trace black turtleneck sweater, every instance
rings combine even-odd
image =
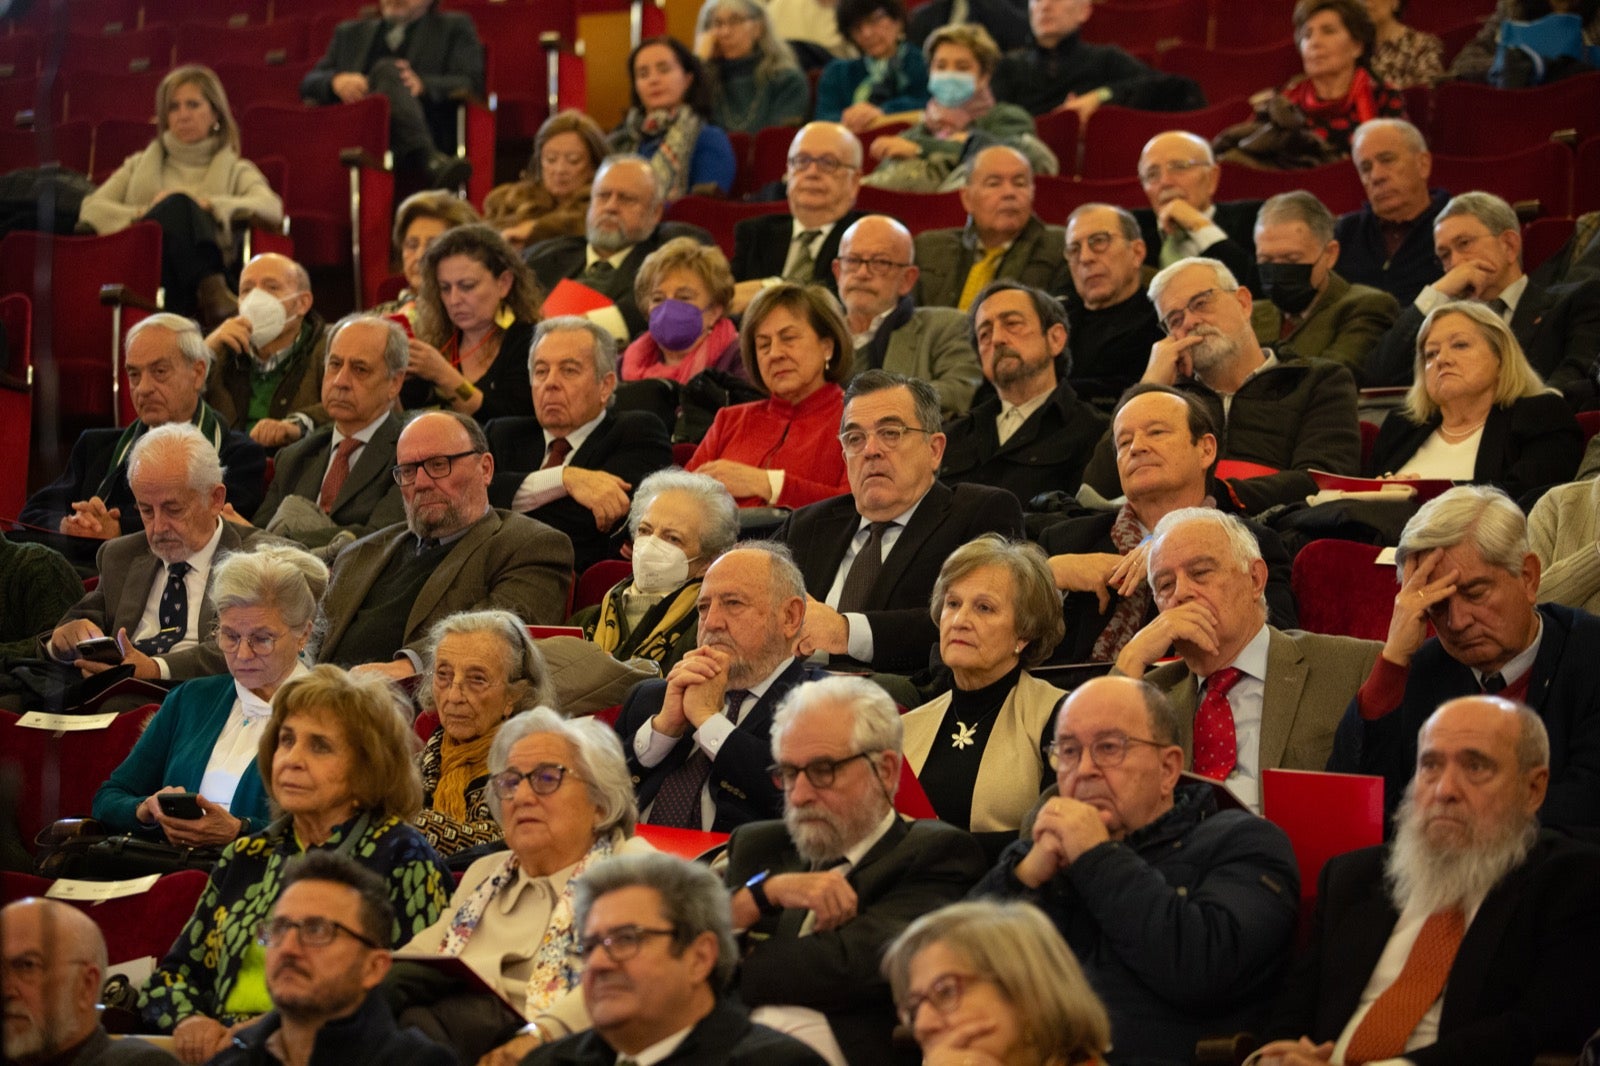
[[[1037,43],[1006,55],[998,64],[991,86],[997,100],[1017,104],[1036,116],[1052,112],[1065,101],[1069,93],[1083,95],[1104,87],[1111,91],[1110,103],[1148,110],[1189,110],[1204,106],[1204,97],[1196,83],[1186,78],[1157,72],[1116,46],[1086,43],[1075,32],[1049,48]]]

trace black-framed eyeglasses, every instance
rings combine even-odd
[[[862,269],[872,276],[883,276],[896,269],[903,269],[910,266],[910,262],[898,262],[882,257],[862,257],[839,255],[836,260],[842,271],[851,271]]]
[[[656,936],[676,937],[677,928],[651,928],[632,925],[626,925],[612,930],[604,935],[585,936],[579,940],[576,951],[579,957],[587,962],[597,949],[603,948],[611,961],[620,963],[637,956],[644,940]]]
[[[1203,160],[1173,160],[1164,164],[1152,164],[1139,172],[1139,178],[1143,184],[1153,184],[1161,179],[1164,175],[1170,177],[1179,177],[1193,169],[1209,167],[1213,165]]]
[[[1088,746],[1091,761],[1101,770],[1122,765],[1132,744],[1141,744],[1159,748],[1168,746],[1153,740],[1129,736],[1120,732],[1103,734],[1093,739]],[[1081,764],[1084,745],[1075,738],[1061,738],[1045,744],[1044,749],[1052,768],[1059,770],[1062,766],[1075,767]]]
[[[422,468],[433,480],[439,480],[449,476],[455,461],[468,456],[483,454],[477,448],[453,454],[434,456],[415,462],[397,463],[392,469],[392,476],[398,485],[407,486],[415,482],[418,469]]]
[[[563,765],[551,763],[540,763],[526,773],[510,767],[490,777],[489,784],[497,796],[503,801],[511,799],[525,779],[534,793],[542,796],[552,794],[560,788],[565,777],[570,774],[574,780],[583,780]]]
[[[959,1008],[964,992],[969,985],[984,980],[981,975],[953,972],[941,975],[932,982],[924,993],[909,993],[900,1008],[898,1016],[907,1029],[914,1029],[916,1016],[923,1005],[930,1006],[940,1017],[946,1017]]]
[[[1173,310],[1161,319],[1161,326],[1165,333],[1171,335],[1185,324],[1189,316],[1205,315],[1211,311],[1219,295],[1230,290],[1225,290],[1218,288],[1210,288],[1197,293],[1188,300],[1184,306]]]
[[[257,941],[264,946],[271,947],[281,944],[291,931],[297,932],[302,945],[310,947],[327,946],[342,932],[371,949],[382,947],[376,941],[335,920],[319,917],[313,917],[297,920],[281,917],[276,917],[262,923],[257,929]]]
[[[1072,241],[1065,246],[1065,256],[1067,260],[1073,260],[1079,258],[1085,248],[1096,254],[1104,253],[1119,235],[1108,231],[1101,231],[1089,235],[1081,240]]]
[[[875,438],[886,451],[895,451],[909,435],[915,433],[930,434],[936,431],[925,428],[892,424],[877,426],[873,430],[851,429],[839,434],[838,438],[846,454],[854,456],[864,451],[869,438]]]
[[[815,165],[822,174],[831,176],[843,170],[854,171],[857,167],[832,156],[815,156],[803,153],[788,156],[787,162],[790,172],[798,173]]]
[[[768,767],[768,771],[775,786],[787,792],[793,787],[799,776],[803,773],[812,787],[819,789],[831,788],[839,768],[855,760],[870,758],[875,752],[863,751],[837,760],[819,759],[801,766],[784,763],[778,763]]]

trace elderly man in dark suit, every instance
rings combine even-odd
[[[835,1062],[894,1064],[919,1062],[916,1050],[893,1044],[894,1008],[888,984],[878,965],[883,948],[916,917],[962,897],[984,872],[983,850],[970,834],[933,819],[908,821],[893,810],[892,799],[900,781],[902,728],[896,705],[882,689],[862,678],[836,677],[801,685],[789,695],[773,720],[771,753],[784,791],[785,820],[747,824],[733,830],[724,879],[732,894],[733,926],[748,931],[751,941],[736,982],[741,1001],[754,1008],[754,1019],[803,1038]]]
[[[628,514],[633,489],[649,474],[672,464],[671,446],[665,425],[651,412],[609,410],[616,383],[616,343],[607,331],[582,317],[568,316],[543,320],[533,338],[528,359],[535,417],[507,417],[493,420],[484,428],[497,466],[489,500],[496,506],[528,515],[566,534],[573,545],[576,569],[580,573],[598,560],[618,557],[610,534]]]
[[[1173,130],[1158,134],[1146,143],[1139,158],[1137,173],[1151,207],[1133,211],[1144,239],[1147,265],[1159,269],[1185,258],[1203,255],[1223,262],[1253,293],[1260,294],[1255,268],[1253,233],[1260,201],[1251,200],[1216,202],[1221,171],[1207,140],[1187,131]]]
[[[321,104],[352,103],[374,93],[384,95],[390,103],[390,137],[394,155],[401,166],[426,172],[431,187],[454,188],[468,179],[472,169],[464,157],[456,157],[456,97],[462,93],[484,94],[484,52],[469,14],[437,10],[436,0],[381,0],[379,16],[354,19],[339,24],[324,56],[302,79],[300,95]]]
[[[357,314],[345,317],[331,330],[321,391],[322,403],[333,420],[278,454],[274,480],[254,521],[257,526],[313,547],[325,546],[342,531],[360,537],[404,519],[400,490],[391,475],[401,424],[392,407],[404,380],[409,356],[406,334],[397,324],[374,315]]]
[[[555,624],[565,616],[572,579],[572,549],[565,536],[536,520],[490,507],[487,493],[495,465],[481,428],[472,418],[447,411],[422,413],[406,425],[398,440],[394,475],[401,488],[407,520],[375,532],[344,549],[337,558],[323,605],[329,629],[318,651],[318,660],[380,672],[395,678],[409,677],[419,669],[427,633],[436,621],[459,611],[489,606],[511,610],[529,624]]]
[[[1322,868],[1310,949],[1293,969],[1266,1034],[1281,1038],[1261,1050],[1262,1066],[1301,1066],[1329,1062],[1403,1061],[1421,1066],[1500,1066],[1551,1053],[1571,1058],[1600,1023],[1600,1004],[1589,981],[1600,946],[1600,909],[1593,904],[1593,886],[1600,881],[1600,849],[1541,828],[1538,816],[1551,776],[1551,743],[1540,717],[1518,702],[1490,696],[1469,696],[1448,701],[1425,720],[1416,744],[1415,776],[1405,790],[1393,844],[1337,856]]]
[[[856,377],[846,394],[842,437],[851,494],[804,506],[791,514],[775,536],[789,546],[801,569],[810,598],[800,647],[801,653],[826,652],[836,661],[870,665],[880,672],[911,673],[926,667],[939,634],[927,607],[939,572],[949,552],[984,532],[996,532],[1017,538],[1023,531],[1021,506],[1008,491],[974,483],[950,489],[935,480],[945,443],[937,394],[929,383],[875,369]]]

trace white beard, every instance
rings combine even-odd
[[[1385,878],[1394,907],[1402,913],[1410,906],[1429,914],[1457,905],[1470,908],[1480,902],[1497,883],[1526,859],[1539,830],[1534,820],[1515,812],[1493,824],[1474,826],[1466,844],[1440,844],[1430,840],[1414,798],[1414,784],[1408,787],[1397,814],[1395,838],[1385,865]]]

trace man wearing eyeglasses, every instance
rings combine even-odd
[[[217,1066],[253,1066],[260,1063],[353,1066],[399,1063],[454,1064],[455,1055],[412,1030],[398,1030],[386,1002],[373,992],[392,967],[389,944],[394,918],[383,879],[344,856],[327,851],[313,850],[290,861],[284,873],[283,889],[257,936],[265,949],[264,976],[274,1010],[236,1032],[232,1042],[209,1061]]]
[[[786,181],[789,214],[769,214],[743,220],[736,225],[731,270],[737,283],[729,313],[739,315],[760,290],[781,281],[821,284],[836,292],[832,267],[845,229],[861,217],[854,209],[863,158],[861,143],[851,131],[834,122],[811,122],[800,129],[789,146]]]
[[[401,490],[407,521],[381,529],[344,549],[336,559],[323,607],[330,626],[317,660],[381,672],[396,679],[417,673],[427,632],[440,618],[464,610],[493,607],[511,610],[529,624],[555,624],[564,617],[574,558],[567,536],[531,518],[491,507],[487,496],[495,465],[482,429],[472,418],[446,410],[416,415],[400,434],[392,473]]]
[[[1260,202],[1256,199],[1218,203],[1215,199],[1221,175],[1208,140],[1187,131],[1170,130],[1151,137],[1142,150],[1136,171],[1151,208],[1134,210],[1145,243],[1147,264],[1155,270],[1187,257],[1206,256],[1222,261],[1253,293],[1258,294],[1253,233]]]
[[[1122,208],[1100,202],[1078,206],[1067,219],[1064,253],[1072,284],[1062,295],[1071,347],[1070,366],[1058,369],[1058,377],[1070,379],[1081,398],[1108,414],[1124,390],[1137,381],[1141,369],[1130,353],[1144,352],[1162,337],[1154,310],[1144,291],[1152,271],[1144,265],[1145,245],[1133,215]]]
[[[902,223],[883,215],[869,215],[852,224],[843,234],[839,255],[832,265],[855,349],[854,374],[877,368],[929,381],[937,389],[945,418],[965,413],[981,377],[964,315],[949,307],[918,307],[912,295],[919,277],[912,236]]]
[[[750,823],[733,831],[724,879],[732,892],[733,922],[751,941],[736,983],[741,1000],[755,1009],[754,1019],[806,1040],[832,1063],[898,1064],[920,1062],[914,1049],[894,1047],[895,1008],[889,986],[877,964],[883,950],[915,917],[962,897],[982,874],[985,864],[981,847],[970,834],[933,819],[909,821],[893,810],[893,796],[900,780],[902,730],[897,706],[880,687],[862,678],[834,677],[795,688],[775,716],[772,732],[773,777],[785,794],[784,821]]]
[[[1211,785],[1181,777],[1184,758],[1172,709],[1159,689],[1130,678],[1096,678],[1077,688],[1062,704],[1050,753],[1058,788],[1041,806],[1027,837],[1009,846],[972,895],[1027,899],[1053,920],[1110,1014],[1119,1062],[1191,1062],[1198,1037],[1257,1029],[1290,956],[1299,903],[1298,867],[1288,838],[1279,827],[1240,810],[1219,811]]]

